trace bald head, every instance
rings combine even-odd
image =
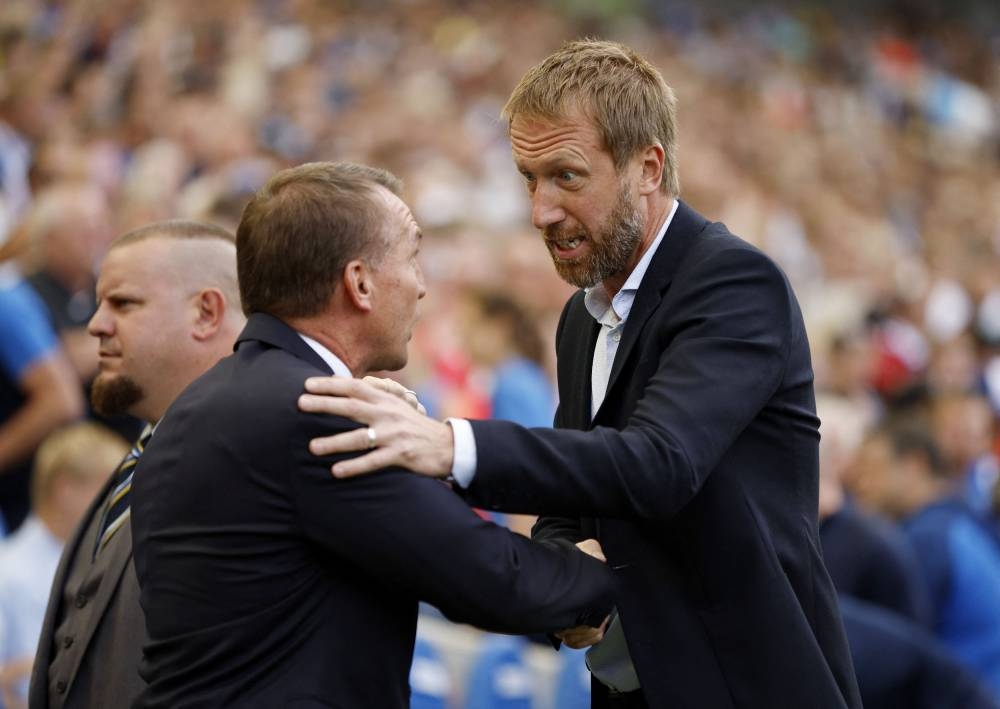
[[[129,232],[115,239],[110,248],[115,249],[154,239],[164,240],[162,275],[179,286],[183,283],[187,290],[198,290],[206,288],[216,288],[220,290],[228,303],[236,306],[227,310],[227,314],[233,316],[241,328],[245,320],[240,313],[240,297],[236,271],[235,236],[224,228],[214,225],[190,220],[169,220],[144,226]]]
[[[220,228],[191,222],[162,222],[129,233],[114,241],[102,266],[97,289],[99,308],[89,324],[90,333],[99,339],[100,372],[93,388],[93,404],[102,413],[128,412],[147,420],[157,421],[172,401],[188,384],[230,352],[244,320],[239,306],[234,238]]]

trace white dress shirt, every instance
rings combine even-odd
[[[344,362],[323,345],[317,341],[301,333],[297,333],[301,339],[315,351],[327,364],[331,369],[335,376],[354,377],[350,370]]]

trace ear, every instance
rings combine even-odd
[[[366,262],[360,259],[351,260],[345,267],[343,274],[343,282],[345,293],[349,302],[358,310],[368,312],[373,309],[373,304],[374,285],[370,268]]]
[[[226,303],[225,298],[219,289],[210,288],[201,291],[194,297],[194,304],[196,308],[196,318],[193,330],[193,336],[196,340],[203,341],[209,339],[220,329],[226,314]]]
[[[655,143],[641,151],[640,156],[642,161],[639,188],[639,195],[648,195],[660,190],[664,166],[665,153],[660,143]]]

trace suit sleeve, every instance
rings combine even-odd
[[[560,517],[544,515],[538,518],[531,531],[531,539],[548,546],[561,546],[565,547],[572,546],[581,541],[585,538],[581,527],[581,521],[579,517]],[[555,427],[558,428],[563,424],[560,413],[561,409],[557,408],[555,415]],[[557,332],[557,341],[565,318],[565,311],[563,312]]]
[[[589,431],[530,429],[499,421],[472,422],[480,464],[467,494],[479,507],[516,512],[572,516],[628,517],[655,520],[673,517],[698,492],[729,447],[774,395],[785,373],[792,340],[792,318],[798,307],[781,271],[765,255],[750,249],[729,249],[690,266],[670,284],[669,313],[654,313],[642,335],[647,353],[650,337],[662,341],[658,364],[624,429],[597,427]]]
[[[605,565],[576,550],[546,548],[483,519],[474,513],[445,483],[398,470],[388,470],[348,480],[336,480],[328,473],[333,458],[315,458],[308,453],[307,440],[335,428],[346,429],[357,425],[340,419],[302,415],[302,437],[296,436],[291,450],[299,466],[293,477],[293,496],[304,534],[325,549],[391,587],[435,605],[453,621],[469,623],[494,632],[519,633],[551,632],[581,624],[599,625],[612,604],[613,575]]]

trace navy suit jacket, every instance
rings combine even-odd
[[[682,709],[805,707],[813,709],[861,706],[832,583],[823,565],[818,538],[818,431],[809,348],[799,307],[785,276],[767,256],[681,203],[636,295],[611,372],[606,396],[593,422],[590,413],[590,373],[598,326],[585,308],[583,291],[575,294],[565,307],[557,332],[559,406],[555,425],[571,430],[527,429],[503,422],[473,422],[479,465],[467,495],[485,508],[556,515],[538,521],[535,538],[566,543],[596,535],[621,584],[617,605],[631,654],[649,706]]]
[[[298,412],[297,403],[306,377],[331,373],[316,353],[279,319],[255,313],[238,341],[236,352],[191,385],[168,410],[139,463],[131,495],[136,568],[148,629],[140,673],[149,684],[135,706],[179,709],[183,707],[408,708],[408,682],[419,598],[434,604],[450,618],[500,632],[548,632],[583,622],[598,625],[611,606],[614,577],[605,565],[574,550],[552,550],[480,519],[445,483],[391,469],[347,481],[334,480],[329,471],[333,458],[316,458],[307,451],[310,438],[358,426],[344,419]]]

